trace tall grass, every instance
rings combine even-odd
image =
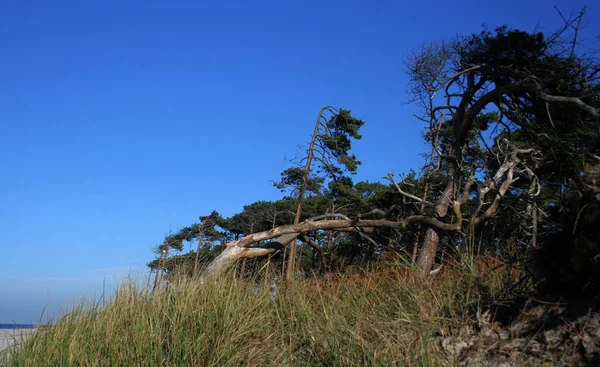
[[[416,271],[398,266],[389,266],[384,269],[311,278],[280,285],[274,298],[260,279],[240,281],[233,276],[210,284],[182,281],[152,293],[132,282],[122,284],[112,298],[104,303],[77,306],[49,327],[40,329],[20,348],[5,356],[0,365],[15,366],[288,366],[440,365],[446,362],[431,341],[433,336],[443,331],[451,323],[460,322],[468,305],[478,301],[476,287],[464,274],[441,272],[433,279],[420,277]]]

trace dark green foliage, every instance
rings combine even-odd
[[[364,121],[355,118],[351,116],[351,111],[340,109],[338,113],[334,115],[327,121],[324,131],[320,137],[324,145],[335,159],[339,165],[344,167],[348,171],[353,174],[357,173],[357,169],[361,162],[357,160],[355,155],[349,153],[351,146],[351,139],[359,140],[363,137],[359,133],[360,127],[364,126]]]
[[[179,275],[183,275],[192,276],[194,267],[194,263],[196,256],[196,251],[190,251],[184,254],[178,254],[168,257],[163,263],[162,259],[156,259],[148,263],[147,266],[152,269],[163,269],[166,273],[168,277],[176,272]],[[210,248],[202,248],[199,257],[199,263],[202,265],[207,264],[215,258],[222,249],[222,245]]]
[[[202,251],[212,259],[216,255],[210,256],[218,243],[225,238],[225,233],[217,228],[225,224],[226,222],[217,211],[212,211],[209,216],[199,216],[199,222],[181,229],[177,233],[166,236],[163,243],[157,247],[157,252],[161,257],[152,261],[147,264],[150,269],[159,270],[171,271],[185,263],[189,262],[193,263],[195,255],[190,255],[191,253],[184,255],[177,255],[168,259],[164,256],[172,249],[178,251],[182,251],[186,242],[199,241],[203,244],[202,248],[196,249]]]
[[[539,65],[539,60],[544,57],[548,45],[542,32],[530,33],[518,30],[509,30],[507,26],[503,26],[495,29],[494,33],[484,29],[481,33],[462,38],[461,47],[459,54],[460,60],[463,62],[461,66],[466,68],[470,66],[479,65],[487,65],[493,68],[506,68],[511,67],[528,68],[535,71]]]
[[[297,195],[299,190],[302,186],[305,174],[307,176],[303,194],[319,194],[326,180],[333,181],[346,181],[350,179],[344,176],[344,172],[355,174],[361,162],[357,160],[356,156],[350,153],[352,145],[352,139],[359,140],[363,137],[359,134],[360,127],[364,125],[363,121],[355,118],[351,115],[351,111],[342,109],[325,108],[322,112],[333,112],[329,119],[325,119],[324,115],[319,116],[316,133],[313,138],[314,142],[311,152],[299,162],[298,166],[289,168],[282,172],[280,181],[273,184],[283,191],[290,190],[293,196]],[[301,168],[308,156],[313,156],[314,168],[308,167]]]
[[[291,188],[292,195],[294,195],[302,183],[304,172],[302,168],[296,167],[291,167],[281,172],[281,180],[273,185],[283,192],[288,190]],[[312,195],[318,195],[321,191],[324,182],[324,178],[313,175],[311,175],[307,178],[306,185],[305,194]]]

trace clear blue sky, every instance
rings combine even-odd
[[[353,110],[354,115],[367,121],[354,153],[364,162],[357,179],[378,180],[388,172],[404,173],[422,163],[421,125],[410,116],[417,108],[406,104],[403,56],[421,43],[480,31],[484,22],[492,28],[503,24],[527,30],[551,30],[560,23],[553,4],[566,13],[588,4],[587,39],[600,32],[592,19],[600,19],[600,8],[591,1],[383,1],[303,1],[4,1],[0,3],[0,242],[0,322],[36,322],[46,304],[50,314],[84,296],[93,296],[128,273],[143,274],[145,263],[153,258],[152,248],[170,231],[197,221],[197,217],[214,209],[231,216],[251,201],[277,199],[281,194],[270,184],[287,165],[283,157],[293,155],[309,137],[319,108],[326,104]]]

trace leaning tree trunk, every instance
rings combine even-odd
[[[203,230],[201,230],[198,237],[198,244],[196,253],[195,257],[193,273],[194,278],[198,275],[199,261],[199,255],[202,247],[203,241]]]
[[[307,160],[303,172],[302,181],[298,193],[297,207],[293,224],[300,224],[302,205],[310,172],[312,161],[314,157],[314,148],[319,132],[322,116],[325,111],[331,107],[327,106],[322,108],[319,112],[311,141],[309,146]],[[295,271],[296,243],[296,239],[290,243],[289,255],[286,274],[285,275],[287,281],[291,280]]]
[[[459,165],[462,160],[462,151],[464,144],[466,134],[469,130],[475,115],[471,111],[467,111],[467,107],[472,98],[472,92],[469,88],[465,94],[458,110],[453,117],[453,123],[454,141],[450,148],[448,163],[448,173],[446,186],[440,197],[435,203],[433,213],[438,220],[446,217],[449,207],[452,203],[459,183]],[[438,231],[438,228],[429,227],[426,232],[423,240],[423,244],[417,260],[417,265],[425,274],[429,274],[433,267],[440,239]],[[470,79],[470,85],[474,82]]]
[[[202,273],[200,278],[202,282],[208,279],[216,279],[234,266],[241,259],[265,256],[271,254],[295,241],[299,235],[299,233],[291,233],[279,236],[276,242],[268,243],[260,247],[245,247],[235,244],[231,244],[208,265]]]
[[[154,282],[153,289],[154,290],[159,286],[162,278],[161,276],[161,272],[163,273],[165,272],[167,256],[168,256],[168,245],[165,249],[161,250],[160,263],[160,268],[156,270],[155,278]]]
[[[457,163],[460,159],[463,139],[459,139],[453,146],[451,151],[456,159],[449,162],[448,177],[448,181],[444,190],[440,197],[434,205],[434,214],[437,219],[445,218],[452,201],[455,196],[455,192],[458,185],[457,173],[458,171]],[[417,265],[426,275],[432,270],[440,240],[439,233],[439,229],[430,226],[425,233],[422,247],[417,260]]]

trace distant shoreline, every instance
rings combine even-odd
[[[4,324],[0,323],[0,330],[7,330],[26,329],[33,329],[38,327],[38,325],[34,324]]]

